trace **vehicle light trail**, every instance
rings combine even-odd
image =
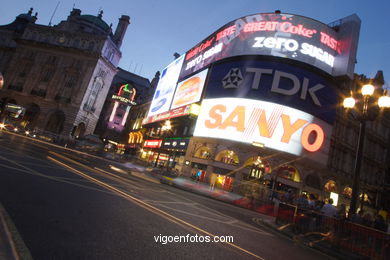
[[[212,237],[216,237],[217,236],[203,229],[185,221],[164,211],[153,206],[122,191],[110,185],[92,177],[52,157],[48,156],[47,158],[51,161],[57,164],[62,166],[78,175],[83,177],[98,185],[118,194],[119,195],[124,198],[149,211],[183,227],[190,228],[197,231]],[[265,259],[239,246],[229,242],[224,243],[240,251],[259,259],[265,260]]]

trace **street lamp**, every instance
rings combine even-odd
[[[361,93],[353,93],[351,92],[351,96],[344,99],[343,104],[344,108],[349,109],[354,109],[355,113],[355,117],[359,122],[359,134],[358,143],[355,160],[353,181],[352,190],[352,195],[350,205],[350,214],[356,213],[356,209],[359,190],[359,186],[360,172],[362,160],[366,121],[370,120],[374,120],[378,114],[374,114],[370,113],[369,108],[390,108],[390,98],[384,90],[384,96],[381,96],[375,103],[375,99],[373,95],[375,90],[374,86],[370,84],[362,85]],[[353,94],[355,94],[355,98],[354,99]]]

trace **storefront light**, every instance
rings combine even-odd
[[[200,112],[200,105],[196,104],[191,104],[189,113],[192,115],[198,116]]]

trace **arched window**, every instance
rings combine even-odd
[[[195,153],[194,157],[200,158],[203,159],[209,159],[211,154],[211,152],[209,148],[205,146],[203,146],[198,149],[197,150]]]
[[[83,137],[85,132],[86,128],[85,124],[82,122],[80,123],[79,123],[74,132],[74,136],[77,138]]]
[[[58,134],[60,134],[61,133],[63,129],[63,125],[65,120],[65,115],[62,111],[58,110],[54,112],[49,116],[49,117],[46,124],[45,130],[51,132]]]
[[[239,160],[237,155],[234,151],[230,150],[224,150],[220,152],[219,152],[215,158],[216,161],[219,161],[228,164],[239,164]]]
[[[25,121],[25,126],[31,129],[32,128],[34,127],[37,122],[36,122],[40,113],[40,108],[37,104],[33,103],[27,107],[25,114],[23,118],[23,121]]]
[[[271,172],[271,168],[267,160],[261,159],[261,157],[259,156],[254,156],[249,158],[249,159],[245,161],[244,166],[249,169],[248,175],[248,179],[259,179],[265,175],[263,174],[268,174]]]
[[[296,168],[290,165],[286,165],[278,168],[277,173],[278,176],[286,179],[291,180],[295,182],[300,182],[301,180],[300,175]]]

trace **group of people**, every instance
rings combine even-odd
[[[285,203],[294,204],[297,206],[299,211],[308,214],[320,214],[326,217],[331,218],[335,218],[341,220],[347,220],[357,224],[363,225],[372,228],[376,229],[381,231],[390,233],[390,215],[384,209],[378,210],[375,214],[369,211],[360,210],[357,214],[348,215],[345,204],[342,204],[337,207],[333,205],[334,199],[330,198],[325,201],[317,199],[313,194],[308,195],[302,194],[296,199],[292,190],[288,190],[281,198],[281,201]]]

